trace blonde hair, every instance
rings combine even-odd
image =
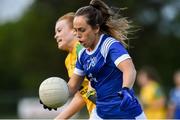
[[[57,22],[63,20],[67,20],[69,24],[69,27],[72,28],[73,28],[73,22],[75,14],[74,12],[71,12],[67,13],[59,18],[57,21]]]
[[[128,38],[127,36],[129,32],[128,30],[131,28],[130,22],[125,17],[121,17],[121,16],[119,13],[120,9],[116,10],[114,10],[111,8],[106,4],[103,1],[99,0],[91,0],[89,6],[81,7],[83,8],[78,9],[75,15],[75,16],[79,16],[82,15],[86,17],[87,23],[93,27],[94,27],[97,25],[101,26],[100,27],[100,31],[103,33],[111,35],[113,37],[118,40],[126,47],[128,47],[128,46],[125,42],[125,40],[128,40]]]

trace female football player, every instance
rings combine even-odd
[[[66,58],[65,63],[68,73],[69,77],[71,78],[75,65],[77,57],[77,53],[82,49],[82,47],[78,41],[74,38],[73,21],[74,17],[74,13],[67,13],[58,19],[55,26],[55,34],[54,38],[55,38],[58,44],[58,48],[61,50],[67,51],[69,53]],[[70,103],[56,118],[57,119],[67,119],[71,117],[77,112],[81,110],[84,105],[86,105],[89,113],[90,114],[95,105],[92,101],[89,100],[87,95],[89,83],[90,82],[86,79],[85,79],[81,86],[81,88],[75,95]]]
[[[77,10],[73,23],[75,34],[80,43],[85,47],[79,52],[74,73],[68,83],[69,89],[72,95],[76,92],[82,83],[85,76],[90,80],[92,88],[95,88],[97,96],[96,105],[96,109],[93,109],[90,119],[147,119],[136,97],[135,96],[132,88],[135,80],[136,75],[136,71],[134,65],[130,56],[125,48],[124,40],[127,39],[127,31],[129,27],[129,23],[125,18],[121,18],[118,13],[114,13],[113,10],[100,0],[91,0],[90,5],[81,8]]]

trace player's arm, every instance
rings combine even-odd
[[[79,89],[84,79],[84,76],[80,76],[74,73],[71,77],[68,83],[68,87],[69,89],[70,95],[74,95]]]
[[[123,72],[123,81],[122,90],[119,92],[118,92],[121,98],[122,98],[122,103],[121,101],[120,107],[122,110],[129,106],[130,102],[132,102],[134,100],[134,96],[132,91],[131,89],[133,86],[135,79],[136,75],[136,71],[133,64],[132,60],[129,58],[119,63],[117,67]]]
[[[74,114],[78,112],[84,107],[85,103],[80,93],[78,91],[74,96],[72,100],[68,105],[55,119],[55,120],[62,119],[68,119],[74,115]]]
[[[119,63],[117,67],[123,72],[123,83],[122,87],[126,87],[131,89],[134,83],[136,76],[136,71],[134,65],[132,61],[132,59],[128,58],[130,59],[127,59]]]
[[[130,56],[129,55],[129,54],[122,44],[118,42],[112,42],[111,46],[109,47],[109,51],[108,55],[109,54],[111,59],[119,70],[124,74],[122,74],[123,76],[123,82],[122,87],[126,87],[131,89],[134,83],[136,75],[136,69],[135,71],[134,65]],[[107,49],[105,45],[104,48],[105,51]],[[108,42],[107,44],[109,44]],[[110,42],[111,44],[111,41]]]
[[[174,114],[176,106],[174,106],[176,105],[172,103],[168,105],[167,114],[167,118],[169,119],[173,119]]]

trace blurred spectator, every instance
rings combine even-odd
[[[178,70],[174,73],[173,78],[175,86],[170,92],[169,102],[168,107],[168,118],[173,119],[180,119],[180,70]]]
[[[155,69],[149,66],[146,66],[139,70],[139,71],[137,75],[137,82],[140,87],[140,92],[139,97],[141,101],[142,105],[144,109],[144,111],[148,119],[161,119],[165,118],[166,114],[165,113],[165,95],[158,82],[159,80],[159,76]]]

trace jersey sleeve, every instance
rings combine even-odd
[[[175,90],[173,88],[170,92],[169,99],[169,103],[171,104],[175,104],[177,100],[176,99],[174,93]]]
[[[131,58],[129,54],[123,45],[119,42],[113,42],[109,49],[109,53],[112,60],[116,66],[121,62],[127,59]]]
[[[76,65],[74,71],[74,73],[80,76],[85,76],[85,74],[82,63],[80,57],[81,59],[82,52],[83,54],[84,49],[81,49],[78,54],[78,59],[77,57]]]

